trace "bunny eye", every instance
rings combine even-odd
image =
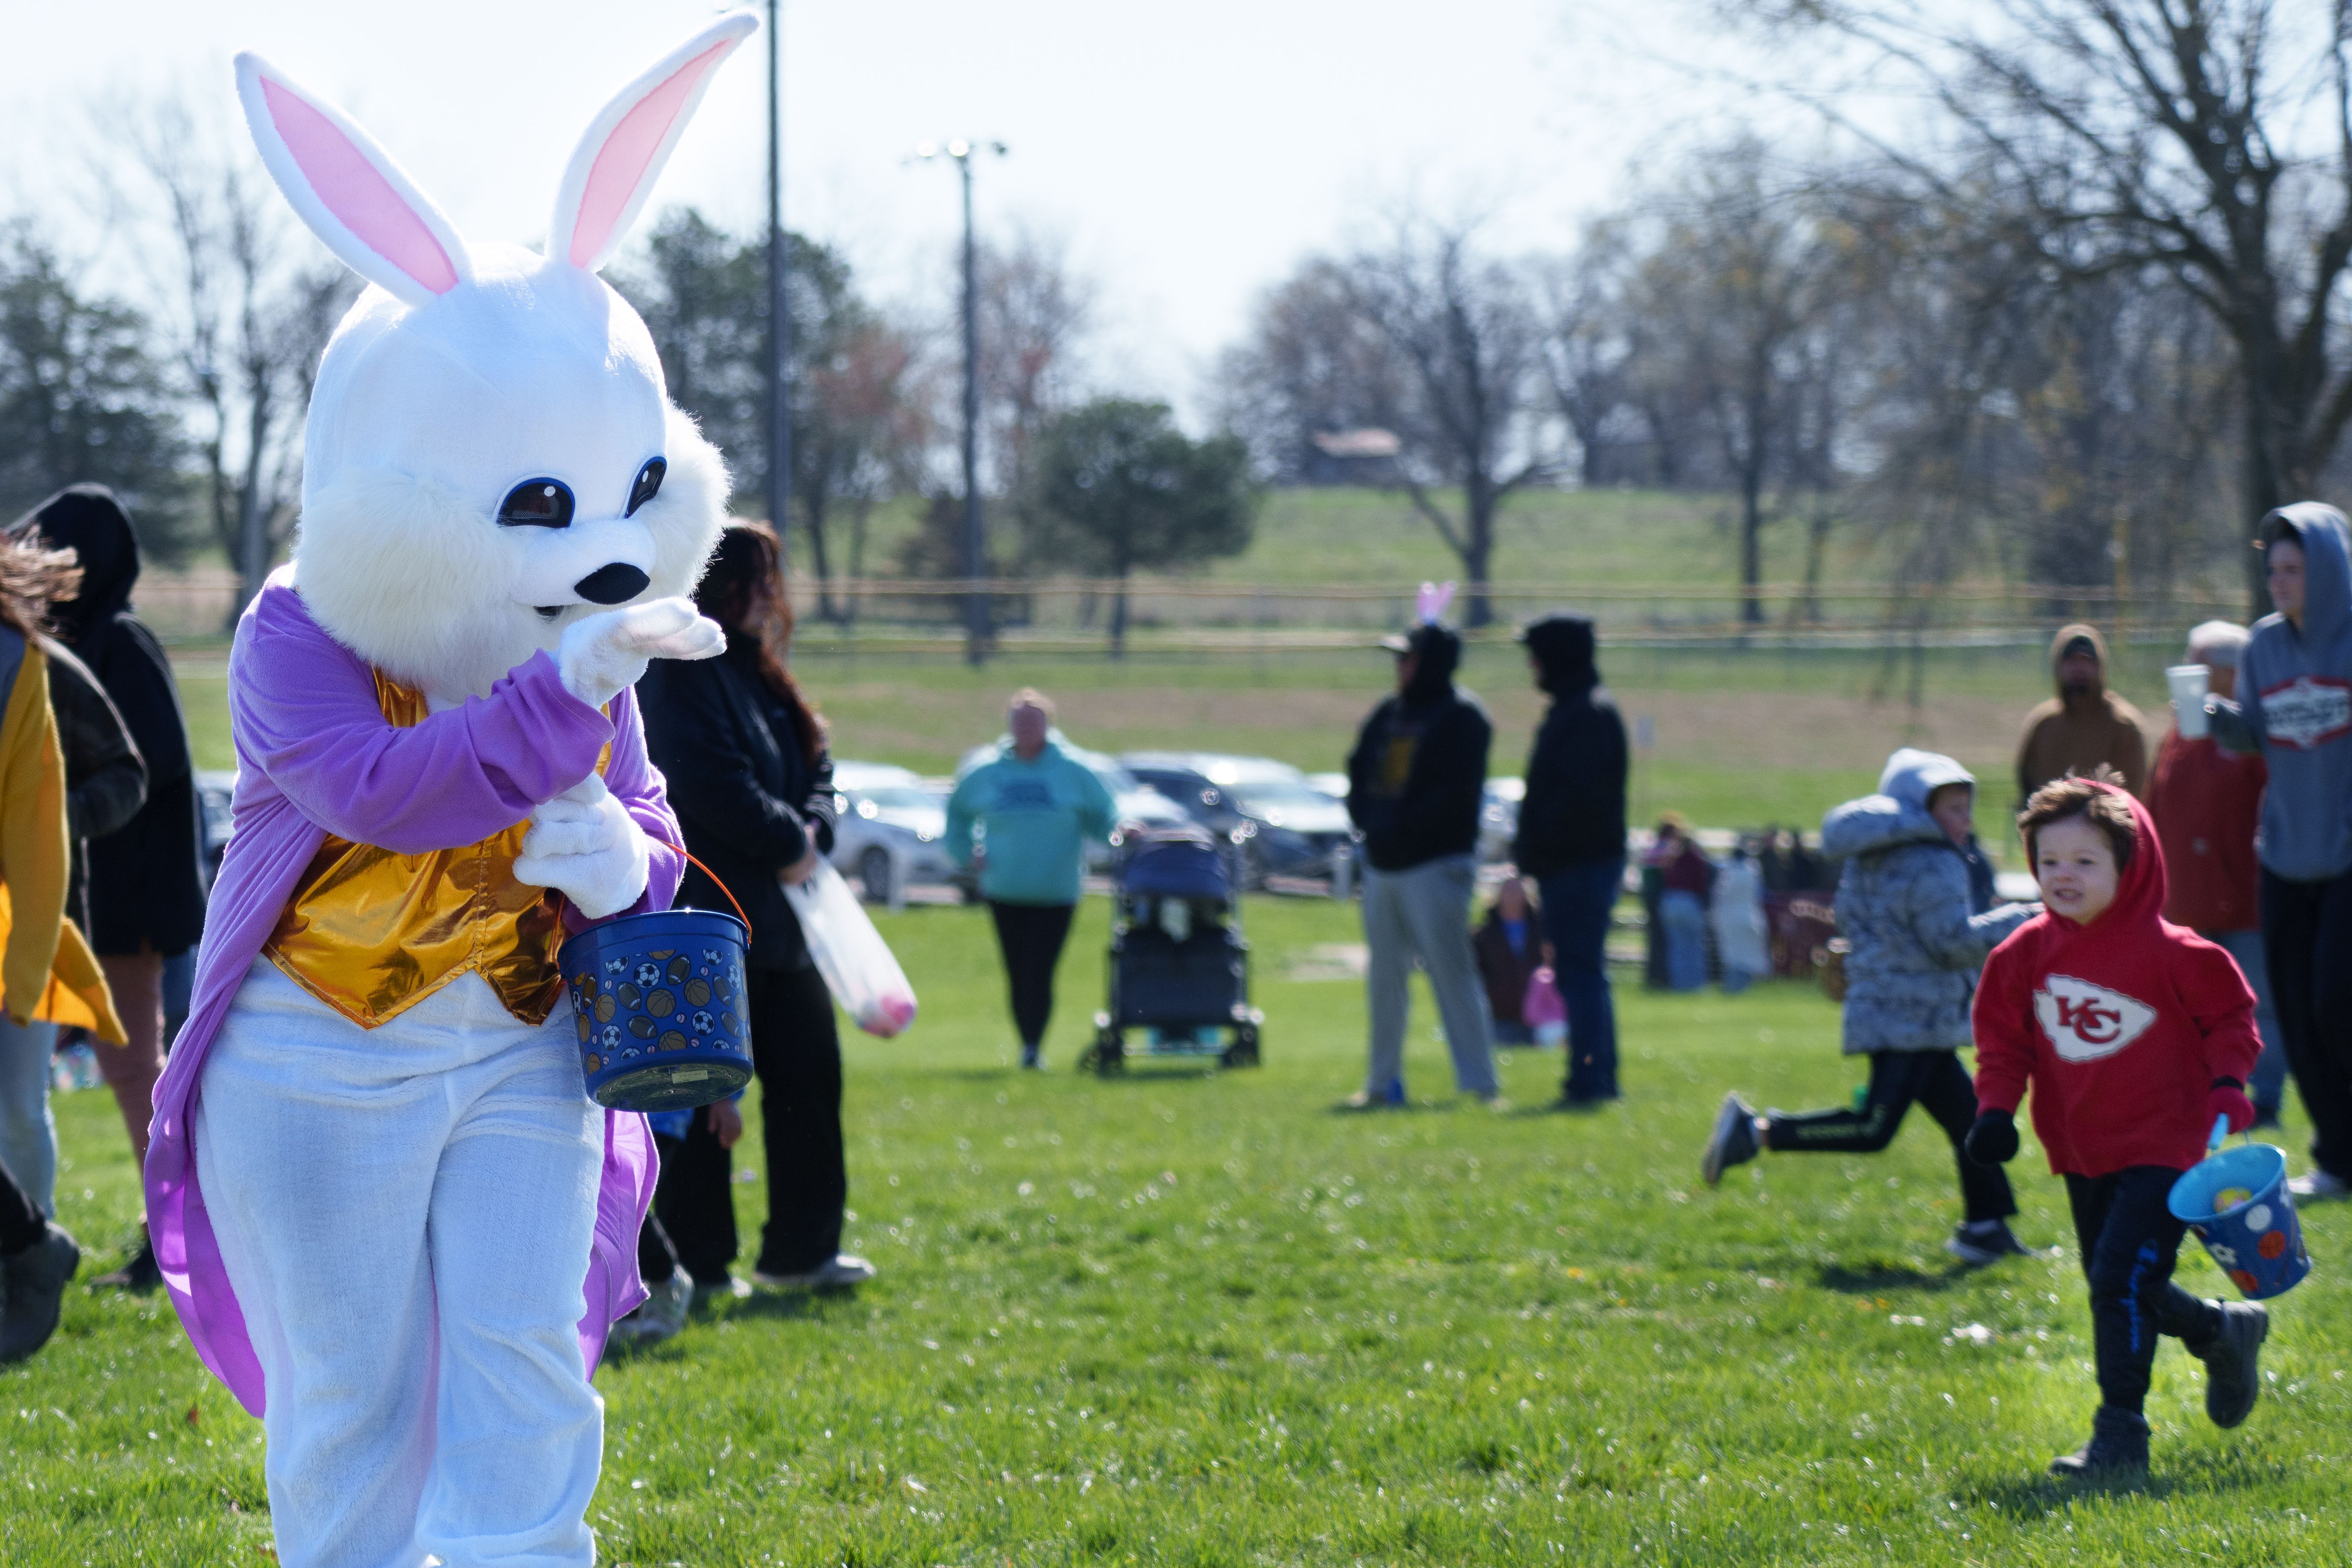
[[[666,475],[667,464],[664,458],[656,457],[647,460],[638,472],[632,485],[625,516],[632,516],[642,506],[655,498],[658,493]]]
[[[552,479],[540,478],[524,481],[509,492],[499,510],[498,521],[504,526],[569,527],[574,513],[574,497],[568,487]]]

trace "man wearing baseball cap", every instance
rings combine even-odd
[[[1363,835],[1362,916],[1368,946],[1369,1065],[1364,1089],[1348,1101],[1358,1108],[1403,1101],[1402,1064],[1412,963],[1417,956],[1429,976],[1451,1052],[1457,1089],[1492,1101],[1499,1092],[1491,1044],[1492,1021],[1470,937],[1468,910],[1475,881],[1475,848],[1492,724],[1477,700],[1453,685],[1463,646],[1458,635],[1431,619],[1406,634],[1381,639],[1381,646],[1396,655],[1396,689],[1367,718],[1348,763],[1349,816]]]
[[[2017,757],[2017,802],[2020,808],[2042,785],[2070,774],[2090,777],[2102,763],[2115,769],[2130,794],[2144,797],[2147,777],[2147,746],[2138,710],[2105,687],[2107,651],[2099,632],[2090,625],[2077,624],[2063,626],[2052,642],[2051,657],[2056,693],[2028,714]]]

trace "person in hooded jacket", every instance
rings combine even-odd
[[[2259,620],[2240,656],[2234,700],[2209,694],[2211,733],[2225,749],[2261,754],[2269,770],[2258,838],[2261,924],[2275,1013],[2291,1071],[2315,1130],[2311,1152],[2316,1168],[2289,1184],[2306,1202],[2352,1194],[2352,540],[2344,515],[2333,507],[2306,501],[2279,509],[2265,518],[2262,536],[2274,613]]]
[[[2096,627],[2078,623],[2062,627],[2053,639],[2051,656],[2056,694],[2028,713],[2017,756],[2016,777],[2018,808],[2042,785],[2072,773],[2088,777],[2101,765],[2113,768],[2134,795],[2144,794],[2147,778],[2147,744],[2140,714],[2132,704],[2106,689],[2107,648]]]
[[[1417,956],[1428,974],[1453,1059],[1456,1089],[1491,1101],[1498,1097],[1488,1005],[1470,938],[1468,911],[1475,879],[1475,847],[1492,729],[1482,705],[1453,683],[1463,645],[1455,633],[1432,621],[1381,644],[1396,656],[1396,690],[1368,715],[1348,761],[1349,816],[1363,836],[1362,917],[1368,945],[1369,1060],[1365,1087],[1346,1102],[1355,1108],[1402,1102],[1403,1049],[1409,1006],[1408,971]]]
[[[1938,1123],[1952,1145],[1965,1211],[1946,1248],[1972,1266],[2026,1252],[2007,1226],[2018,1208],[2004,1173],[1967,1158],[1961,1147],[1979,1114],[1976,1092],[1957,1052],[1971,1044],[1970,1010],[1978,972],[1999,943],[2039,912],[2033,905],[1994,906],[1993,872],[1973,833],[1974,777],[1949,757],[1904,747],[1889,756],[1875,794],[1834,807],[1823,820],[1822,853],[1845,860],[1834,904],[1839,928],[1851,944],[1842,1021],[1843,1051],[1870,1058],[1870,1079],[1856,1106],[1803,1113],[1756,1112],[1736,1091],[1726,1096],[1702,1159],[1702,1177],[1714,1186],[1725,1169],[1754,1158],[1760,1151],[1875,1152],[1888,1146],[1915,1101]]]
[[[637,689],[650,757],[664,776],[692,856],[678,904],[724,911],[740,905],[751,928],[746,984],[753,1067],[760,1081],[769,1209],[752,1280],[774,1288],[839,1289],[873,1278],[871,1264],[840,1249],[847,1186],[840,1110],[844,1083],[835,1005],[782,887],[812,876],[831,847],[837,809],[824,727],[786,667],[793,625],[778,538],[765,523],[737,521],[727,527],[696,592],[697,606],[727,632],[723,655],[697,662],[654,660]],[[722,1279],[735,1246],[727,1151],[732,1105],[723,1101],[693,1116],[675,1162],[699,1201],[680,1194],[663,1218],[688,1271],[708,1284]],[[681,1210],[698,1208],[706,1223],[696,1226]]]
[[[58,637],[104,688],[145,765],[145,801],[117,833],[90,835],[87,929],[131,1042],[124,1051],[98,1053],[137,1159],[145,1159],[155,1082],[162,1071],[169,1037],[166,969],[186,970],[203,931],[205,906],[200,805],[186,725],[169,661],[153,634],[130,607],[142,563],[132,521],[115,495],[103,485],[72,485],[38,505],[20,526],[52,548],[72,550],[83,572],[79,594],[53,608]],[[161,1283],[151,1246],[143,1238],[139,1253],[104,1282],[149,1289]]]
[[[1537,686],[1553,700],[1531,746],[1513,853],[1520,873],[1537,879],[1558,983],[1569,1017],[1569,1058],[1560,1104],[1574,1108],[1618,1098],[1616,1026],[1604,952],[1612,911],[1622,889],[1626,858],[1626,788],[1629,757],[1624,723],[1597,669],[1593,623],[1582,617],[1555,614],[1537,620],[1520,633]]]

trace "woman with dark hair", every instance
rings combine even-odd
[[[831,847],[836,810],[824,727],[787,668],[793,620],[776,536],[765,523],[740,521],[729,525],[696,593],[698,606],[728,634],[723,656],[695,663],[656,660],[638,689],[651,757],[664,773],[690,851],[710,872],[689,867],[679,902],[725,911],[731,892],[752,925],[747,987],[753,1060],[760,1086],[770,1208],[752,1279],[778,1288],[841,1288],[872,1278],[872,1265],[839,1250],[847,1186],[840,1118],[842,1068],[833,999],[814,964],[782,886],[805,879]],[[697,1287],[724,1287],[737,1247],[728,1178],[733,1133],[740,1125],[731,1104],[699,1112],[665,1165],[656,1210]]]

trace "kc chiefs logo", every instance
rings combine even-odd
[[[2043,1031],[2061,1058],[2071,1062],[2087,1062],[2111,1056],[2131,1045],[2155,1021],[2156,1009],[2124,994],[2069,976],[2053,973],[2034,995],[2036,1016]]]

